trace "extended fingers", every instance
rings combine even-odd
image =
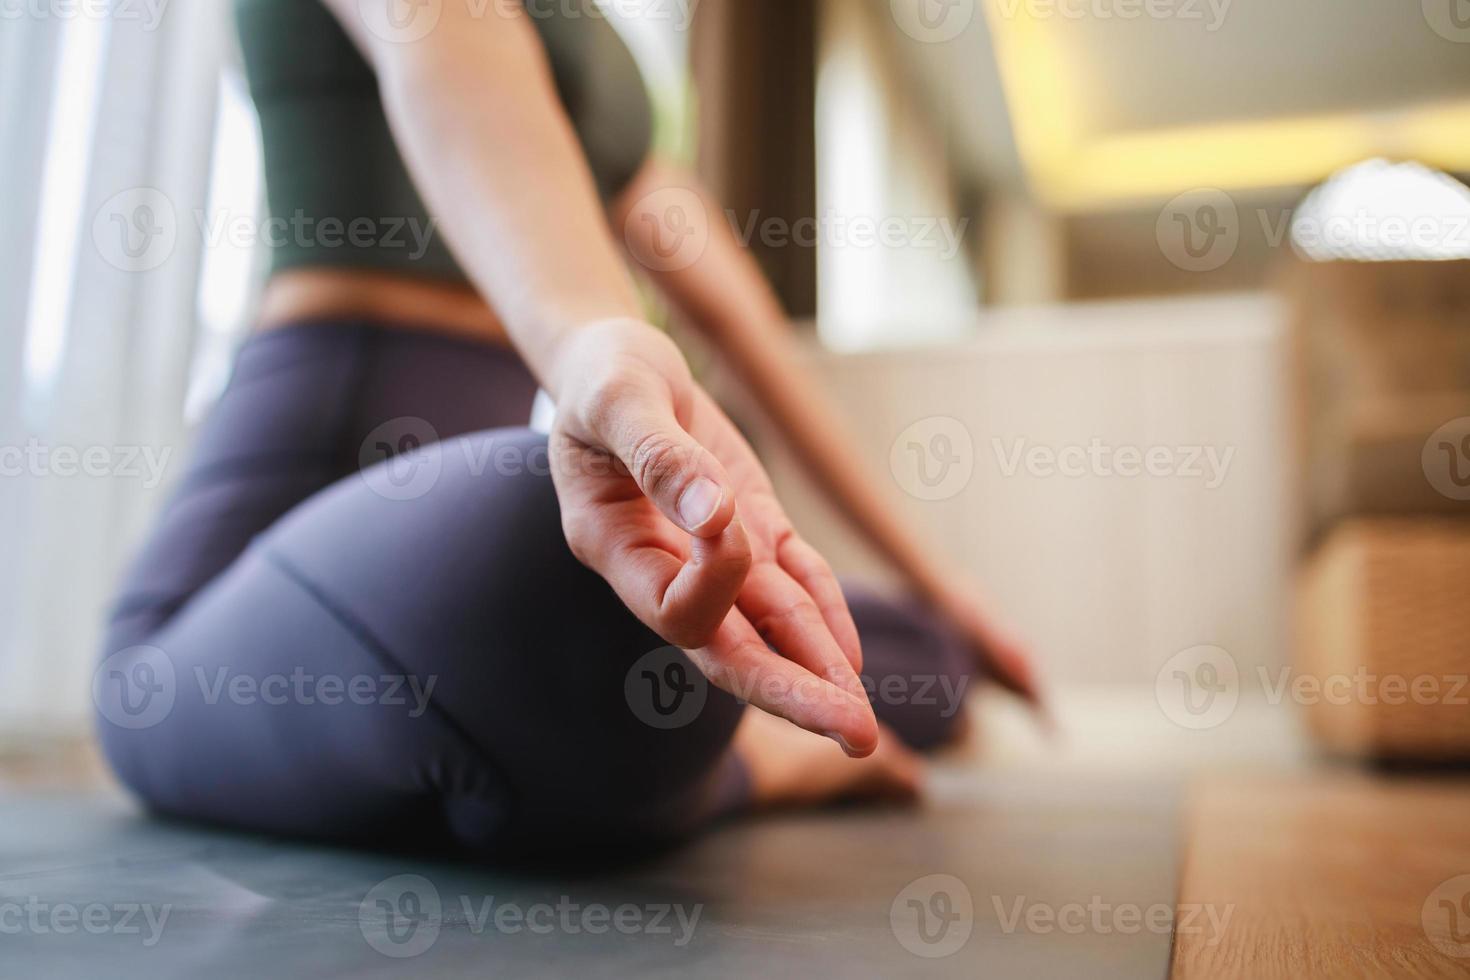
[[[751,565],[751,548],[742,524],[732,520],[716,538],[689,538],[687,559],[680,555],[675,542],[658,528],[647,525],[658,516],[638,511],[648,506],[642,500],[616,505],[588,505],[564,508],[563,521],[567,538],[579,560],[604,578],[637,618],[667,641],[684,649],[694,649],[708,644],[735,603]]]
[[[832,636],[844,653],[854,672],[860,673],[864,664],[859,635],[844,593],[829,565],[813,547],[795,534],[790,534],[779,544],[777,562],[809,595],[823,618]]]
[[[689,654],[699,668],[716,686],[768,712],[784,718],[805,729],[835,739],[851,756],[868,756],[878,745],[878,726],[869,701],[773,653],[738,609],[725,619],[711,644]]]
[[[774,561],[759,561],[752,566],[737,601],[738,607],[759,635],[781,656],[858,696],[862,696],[862,687],[852,663],[835,638],[825,618],[811,595]]]

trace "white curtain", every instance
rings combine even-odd
[[[185,403],[202,338],[199,285],[209,257],[196,220],[208,212],[222,64],[228,45],[227,0],[189,0],[177,3],[117,3],[105,17],[88,17],[87,5],[50,4],[49,13],[0,18],[0,200],[0,316],[0,544],[0,737],[77,733],[89,724],[90,679],[109,594],[125,561],[180,465],[187,437]]]

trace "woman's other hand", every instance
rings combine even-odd
[[[990,679],[1030,703],[1044,720],[1048,721],[1043,689],[1029,644],[991,608],[979,586],[961,573],[952,572],[936,578],[925,590],[931,602],[968,643]]]
[[[612,320],[581,327],[560,351],[553,383],[560,399],[550,450],[567,540],[578,559],[606,579],[635,615],[663,638],[685,650],[714,685],[808,730],[834,738],[850,755],[868,756],[878,744],[878,725],[859,681],[861,653],[857,632],[839,587],[827,563],[795,533],[753,451],[720,409],[695,382],[679,349],[657,329],[636,320]]]

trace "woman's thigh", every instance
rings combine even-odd
[[[503,430],[448,440],[341,481],[290,512],[158,631],[104,667],[103,732],[110,758],[139,794],[164,811],[267,830],[340,839],[372,838],[386,833],[439,834],[481,849],[545,836],[584,842],[678,836],[727,807],[740,788],[729,746],[740,708],[720,691],[702,690],[700,707],[669,724],[644,701],[642,674],[695,676],[692,665],[634,619],[604,582],[575,561],[561,535],[557,500],[545,467],[545,438],[523,430]],[[123,699],[135,706],[167,679],[158,707],[129,717]]]

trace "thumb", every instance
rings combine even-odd
[[[669,400],[649,398],[625,401],[605,434],[607,448],[626,466],[640,490],[672,523],[698,538],[715,538],[722,534],[736,516],[736,502],[732,481],[718,460],[685,430],[678,420]]]

